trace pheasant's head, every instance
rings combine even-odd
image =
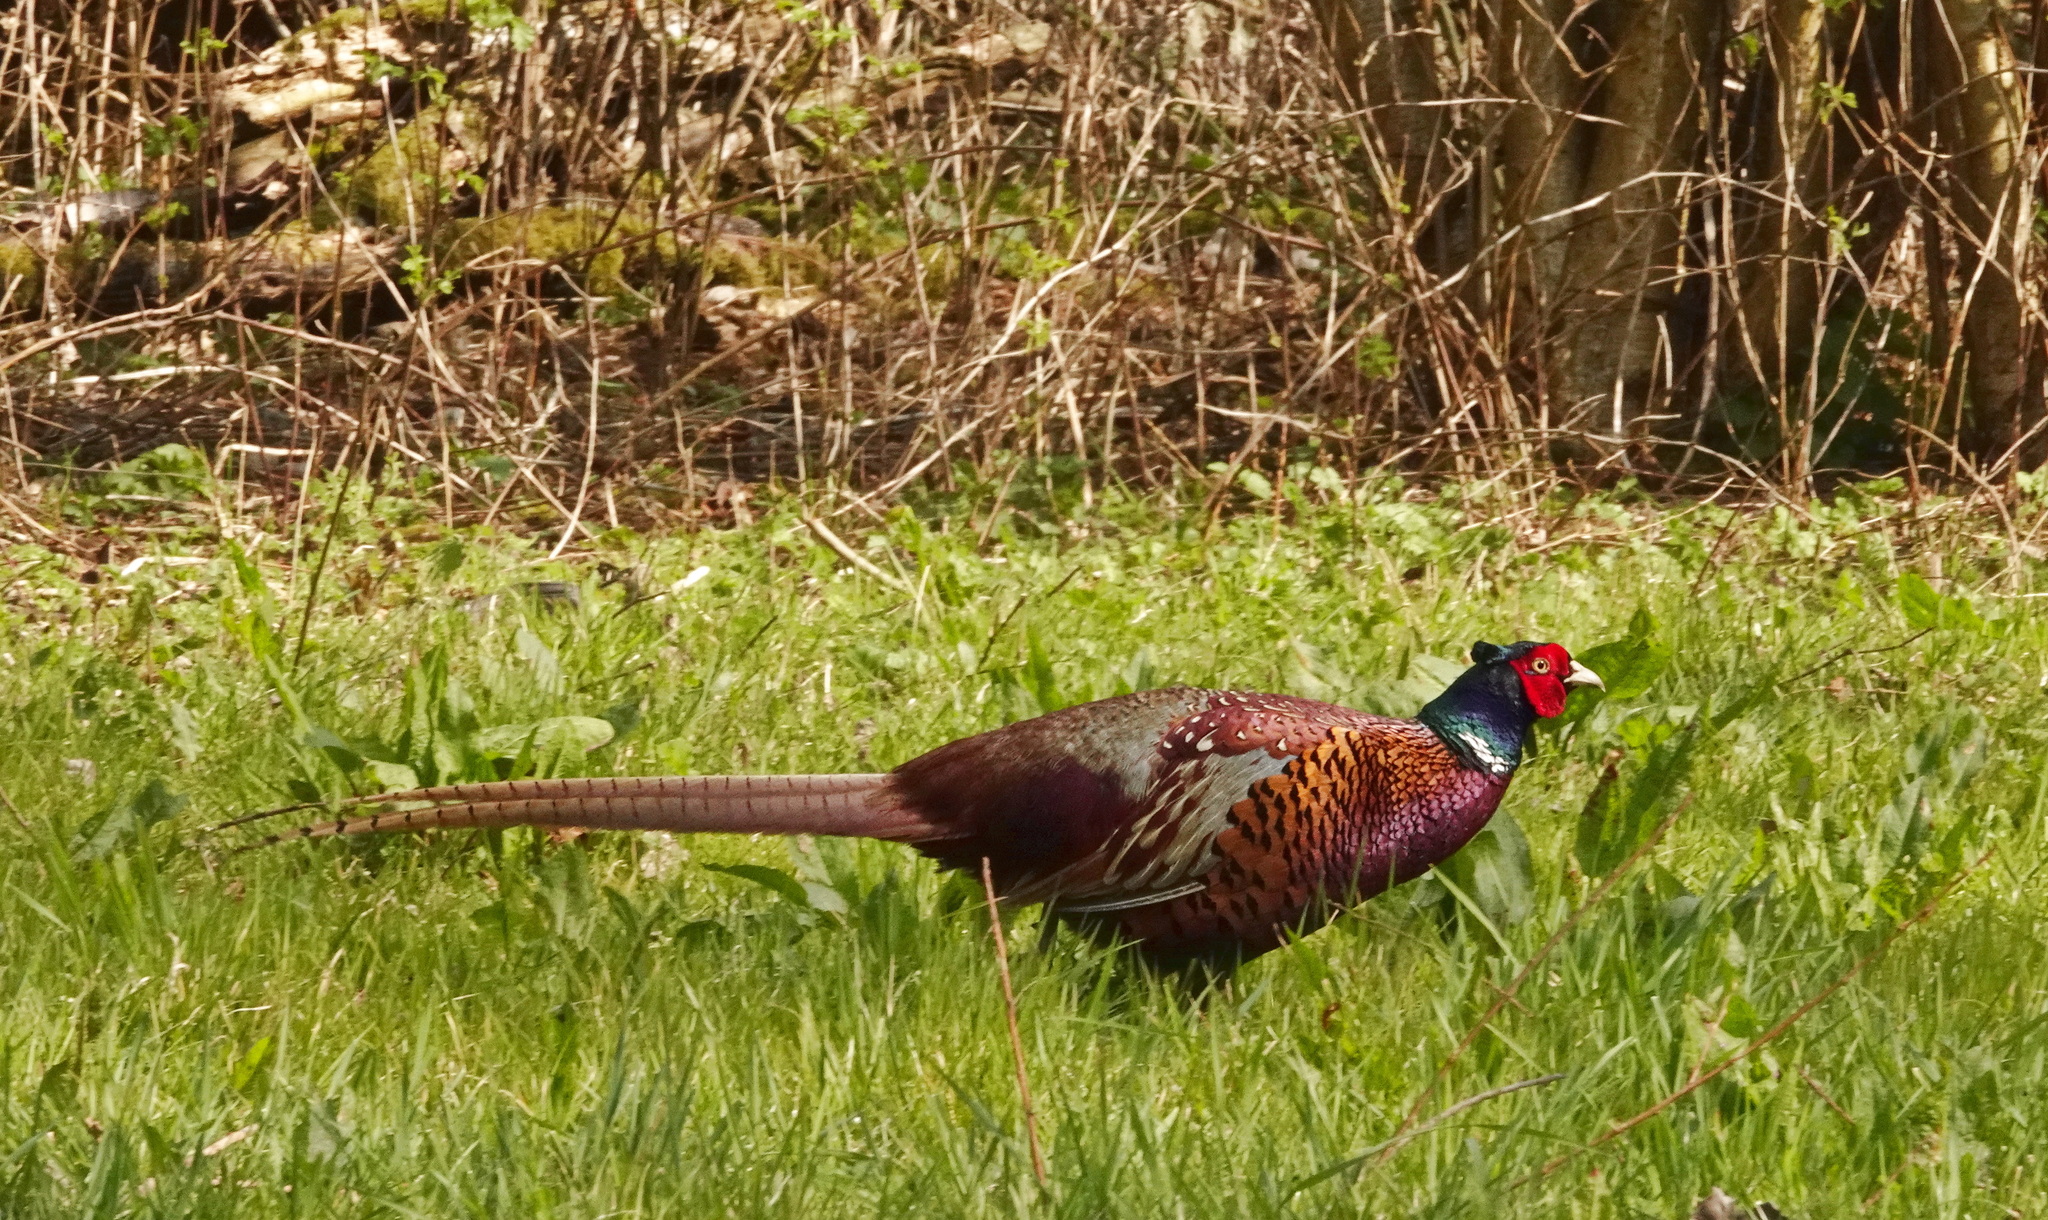
[[[1482,641],[1472,646],[1473,665],[1441,695],[1424,707],[1418,717],[1469,764],[1496,774],[1510,773],[1519,762],[1523,736],[1536,718],[1556,717],[1564,710],[1569,687],[1577,685],[1604,686],[1598,674],[1577,663],[1559,644],[1524,641],[1504,646]]]
[[[1473,645],[1472,658],[1477,665],[1504,665],[1518,677],[1521,689],[1535,715],[1542,718],[1556,717],[1564,710],[1569,687],[1577,685],[1605,686],[1599,675],[1575,661],[1560,644],[1523,641],[1505,647],[1481,641]]]

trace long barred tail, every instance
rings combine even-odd
[[[865,837],[910,842],[946,837],[942,830],[900,806],[883,774],[652,777],[529,780],[445,786],[342,800],[329,808],[395,807],[380,812],[347,814],[273,834],[252,847],[299,839],[401,830],[476,827],[547,826],[699,832],[810,834]],[[214,828],[220,830],[320,805],[301,805],[250,815]]]

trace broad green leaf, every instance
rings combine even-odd
[[[1497,928],[1504,928],[1524,920],[1533,909],[1534,897],[1528,841],[1512,814],[1499,813],[1459,851],[1439,867]]]
[[[541,748],[560,750],[573,749],[588,753],[611,742],[617,731],[608,719],[584,716],[565,716],[546,719],[539,722],[535,736],[536,745]]]
[[[1273,486],[1270,480],[1257,471],[1249,468],[1241,468],[1236,476],[1236,481],[1240,487],[1252,496],[1255,500],[1268,501],[1273,498]]]
[[[303,739],[305,744],[314,748],[331,750],[336,749],[353,752],[348,742],[330,730],[317,723],[312,723]]]
[[[303,740],[306,745],[324,751],[338,768],[345,772],[354,772],[363,765],[363,759],[358,751],[350,743],[323,726],[313,722],[309,727]]]
[[[511,755],[516,753],[532,739],[538,728],[536,723],[491,726],[477,731],[472,738],[472,745],[480,751],[502,755]]]
[[[1034,631],[1028,631],[1026,635],[1028,648],[1027,661],[1017,673],[1022,683],[1036,701],[1041,712],[1050,712],[1065,707],[1069,701],[1063,698],[1053,664],[1040,636]]]
[[[1577,655],[1575,659],[1603,678],[1607,699],[1634,699],[1647,693],[1673,657],[1669,647],[1648,638],[1632,637],[1602,644]]]
[[[1898,599],[1902,613],[1908,625],[1916,630],[1949,629],[1982,632],[1986,626],[1969,599],[1955,596],[1946,596],[1933,589],[1925,579],[1915,573],[1907,572],[1898,581]]]
[[[614,732],[614,739],[625,736],[633,731],[640,722],[643,712],[644,696],[636,695],[603,711],[599,716],[610,725]]]
[[[1419,653],[1410,660],[1410,674],[1418,676],[1432,691],[1439,692],[1460,677],[1469,666],[1469,660],[1451,660],[1428,653]]]
[[[1729,997],[1725,1013],[1720,1022],[1720,1028],[1726,1033],[1736,1038],[1747,1039],[1754,1037],[1763,1028],[1753,1008],[1745,998],[1738,993]]]
[[[1909,572],[1902,575],[1898,583],[1897,595],[1902,613],[1908,625],[1917,630],[1929,630],[1939,625],[1941,596],[1922,577]]]
[[[513,635],[516,653],[531,664],[535,683],[542,691],[552,695],[560,694],[565,688],[560,661],[555,652],[531,629],[521,625]]]
[[[850,864],[847,841],[829,838],[822,841],[810,835],[799,835],[786,840],[790,856],[795,865],[795,875],[803,886],[814,909],[831,914],[845,914],[849,911],[848,895],[858,896],[860,889],[857,875]],[[835,860],[829,863],[826,857],[828,849]]]
[[[367,768],[385,792],[407,791],[422,786],[414,770],[406,765],[373,760],[367,763]]]
[[[461,566],[465,558],[466,548],[462,538],[452,535],[440,542],[432,551],[430,566],[435,575],[444,580],[454,575]]]
[[[135,795],[111,805],[88,818],[73,835],[69,845],[72,858],[81,862],[103,858],[131,843],[150,827],[173,817],[188,804],[188,797],[170,792],[161,779],[153,778]]]
[[[848,913],[849,907],[844,897],[830,885],[820,882],[806,881],[801,883],[809,905],[815,910],[830,914],[843,915]]]
[[[705,864],[707,870],[734,876],[755,883],[773,891],[797,906],[808,909],[813,905],[810,895],[805,886],[789,873],[772,867],[750,864]]]
[[[1984,765],[1990,735],[1982,716],[1967,706],[1943,715],[1921,729],[1905,752],[1905,767],[1893,799],[1877,813],[1881,848],[1890,868],[1918,868],[1931,850],[1936,859],[1922,871],[1943,872],[1960,866],[1965,846],[1975,838],[1983,807],[1956,799]]]
[[[1391,716],[1407,717],[1441,693],[1470,667],[1469,659],[1452,660],[1427,653],[1419,653],[1407,659],[1404,676],[1386,678],[1371,682],[1357,682],[1347,701],[1368,711]]]
[[[609,743],[615,734],[614,726],[605,719],[580,716],[552,717],[532,724],[494,726],[477,731],[471,740],[478,750],[504,755],[513,755],[530,741],[536,756],[545,757],[574,752],[587,752]]]
[[[1602,876],[1627,856],[1627,851],[1616,852],[1614,845],[1630,837],[1631,828],[1625,825],[1626,786],[1620,782],[1618,766],[1621,751],[1615,751],[1582,808],[1574,845],[1574,855],[1582,872],[1592,876]]]
[[[498,933],[505,940],[510,941],[510,919],[509,910],[505,901],[501,899],[472,911],[469,916],[470,920],[480,928]]]

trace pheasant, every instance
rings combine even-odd
[[[1179,687],[1145,691],[1079,705],[940,746],[883,774],[544,779],[435,787],[347,800],[342,806],[390,805],[393,811],[341,817],[273,835],[266,842],[404,829],[528,826],[853,836],[907,843],[951,869],[988,872],[1005,902],[1049,904],[1055,915],[1119,936],[1163,963],[1239,963],[1323,926],[1339,909],[1420,875],[1458,850],[1494,815],[1521,760],[1523,737],[1536,718],[1559,715],[1571,686],[1604,684],[1556,643],[1474,644],[1471,666],[1412,720],[1377,716],[1297,697]]]

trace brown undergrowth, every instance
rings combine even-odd
[[[2019,112],[1973,144],[1945,105],[1988,115],[2012,101],[2008,66],[2035,44],[2031,17],[1978,28],[1960,1],[1910,14],[1787,0],[1785,10],[1681,13],[1674,55],[1631,59],[1638,36],[1597,11],[1313,3],[1036,6],[965,0],[940,4],[264,3],[103,1],[0,16],[0,385],[14,494],[178,444],[278,495],[305,469],[396,461],[438,485],[451,515],[536,506],[572,520],[623,495],[719,505],[761,480],[802,479],[847,490],[837,508],[886,502],[906,489],[1066,464],[1152,487],[1203,477],[1221,498],[1245,470],[1269,482],[1293,464],[1604,483],[1631,475],[1663,488],[1775,487],[1796,501],[1846,475],[1894,470],[1963,487],[2002,482],[2030,462],[2040,414],[2029,373],[2038,336],[2025,251],[2001,245],[2032,192],[2014,159],[2035,130]],[[1540,16],[1585,82],[1563,111],[1527,42]],[[1668,129],[1645,135],[1627,99],[1650,82],[1671,97]],[[1941,35],[1996,70],[1942,88]],[[1654,136],[1655,154],[1603,148]],[[1524,120],[1552,113],[1548,146]]]

